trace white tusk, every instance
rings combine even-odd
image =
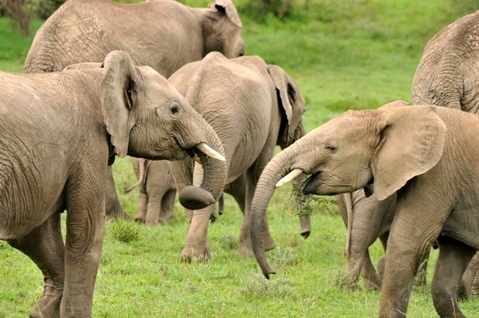
[[[196,146],[196,147],[206,155],[212,158],[216,159],[220,161],[226,161],[225,157],[218,152],[211,148],[211,147],[204,143],[201,143]]]
[[[296,178],[297,177],[304,172],[302,171],[304,170],[296,168],[298,169],[296,169],[292,170],[289,174],[282,178],[276,185],[276,187],[280,187]]]

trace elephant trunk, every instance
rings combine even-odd
[[[221,141],[211,126],[197,113],[192,108],[194,121],[193,123],[188,123],[189,128],[178,130],[186,132],[177,137],[180,144],[187,144],[194,140],[199,140],[194,134],[201,133],[200,142],[196,142],[192,147],[188,147],[201,163],[203,167],[203,178],[200,187],[194,187],[192,184],[193,167],[192,160],[188,159],[182,161],[178,163],[170,162],[170,166],[176,183],[179,194],[179,201],[185,208],[193,210],[201,209],[216,202],[222,193],[226,177],[226,164],[224,157],[225,152]],[[220,161],[217,155],[215,158],[214,152],[218,153],[224,159]]]
[[[309,211],[305,212],[305,208],[308,204],[310,195],[306,195],[302,193],[302,186],[306,180],[306,176],[303,172],[302,174],[295,178],[293,184],[293,190],[295,194],[296,206],[299,213],[299,218],[301,229],[301,234],[305,240],[310,236],[311,232],[311,214]]]
[[[257,185],[253,199],[250,215],[250,232],[253,251],[256,259],[266,278],[269,279],[269,275],[276,273],[269,265],[264,253],[261,240],[262,234],[262,229],[264,225],[264,218],[266,211],[266,209],[274,193],[277,182],[284,176],[290,172],[290,168],[296,153],[298,153],[297,146],[297,142],[281,152],[272,159],[265,168]]]
[[[299,216],[299,217],[301,228],[301,235],[302,235],[304,239],[306,239],[310,236],[311,230],[311,221],[310,214],[303,214]]]

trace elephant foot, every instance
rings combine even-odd
[[[382,289],[381,288],[381,283],[380,281],[364,280],[364,289],[368,291],[373,291]]]
[[[172,221],[176,221],[177,220],[175,216],[172,214],[164,217],[160,217],[159,222],[163,225],[165,225]]]
[[[254,254],[250,240],[245,241],[240,238],[240,240],[238,244],[238,247],[235,253],[235,255],[247,257],[254,257]],[[271,237],[270,240],[263,241],[262,244],[264,250],[267,251],[274,249],[276,247],[274,242]]]
[[[31,310],[28,317],[34,318],[51,317],[57,318],[55,317],[60,317],[60,305],[62,297],[63,290],[56,289],[52,286],[46,284],[44,288],[44,292],[42,297],[37,303]]]
[[[245,245],[240,243],[235,253],[235,255],[246,257],[254,258],[254,254],[253,251],[251,247],[249,248]]]
[[[208,244],[203,248],[199,247],[195,248],[186,246],[181,253],[181,262],[184,263],[190,263],[194,262],[203,263],[207,262],[211,257],[210,250]]]
[[[118,219],[131,220],[131,217],[126,213],[125,213],[123,209],[119,208],[115,209],[110,209],[106,211],[106,217],[110,219]],[[135,220],[136,222],[136,217]]]
[[[140,223],[145,223],[145,218],[143,217],[136,217],[135,216],[134,221]]]

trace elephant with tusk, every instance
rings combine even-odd
[[[218,180],[224,187],[224,192],[232,195],[245,215],[241,228],[238,247],[236,254],[253,257],[249,232],[249,212],[257,181],[264,167],[273,156],[276,145],[286,148],[305,133],[301,118],[306,104],[294,80],[279,66],[269,65],[259,56],[245,56],[229,60],[219,52],[211,52],[202,61],[186,64],[168,79],[186,98],[217,133],[223,144],[226,157],[226,176],[224,180]],[[208,228],[213,206],[203,208],[199,207],[187,210],[189,227],[185,245],[181,254],[181,261],[188,262],[197,259],[209,259]],[[202,176],[204,167],[188,159],[169,163],[177,187],[181,188],[188,184],[200,185],[203,181]],[[273,249],[275,245],[266,226],[263,232],[263,244],[266,249]],[[193,194],[198,188],[187,188]]]
[[[209,177],[224,178],[225,166],[222,144],[215,132],[167,80],[148,66],[135,66],[129,55],[121,51],[113,51],[105,57],[103,63],[76,64],[63,71],[45,74],[13,74],[0,72],[0,116],[2,136],[0,143],[0,238],[28,256],[43,273],[44,290],[41,298],[30,312],[30,317],[91,317],[93,295],[104,235],[105,205],[105,183],[108,165],[113,163],[115,156],[123,157],[127,155],[155,160],[179,160],[197,154],[204,163],[204,189],[197,189],[198,196],[189,198],[197,206],[211,204],[223,188],[210,183]],[[66,210],[66,241],[64,244],[61,228],[61,213]]]
[[[479,247],[479,213],[476,208],[479,204],[479,148],[474,145],[479,144],[479,117],[459,110],[429,105],[409,106],[403,101],[395,101],[375,110],[348,111],[312,131],[274,157],[263,170],[254,195],[250,214],[252,246],[257,260],[265,276],[275,273],[268,263],[261,244],[261,231],[267,206],[274,192],[275,186],[283,184],[302,171],[309,176],[302,187],[305,194],[333,195],[350,192],[367,187],[374,192],[378,200],[383,200],[397,192],[397,209],[389,234],[379,308],[379,317],[405,317],[410,293],[419,262],[434,242],[439,245],[439,253],[431,289],[435,309],[440,317],[464,317],[458,304],[456,292],[463,274]]]

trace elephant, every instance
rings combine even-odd
[[[379,317],[405,317],[412,285],[420,260],[433,244],[439,244],[439,254],[431,287],[432,300],[437,313],[442,317],[464,317],[457,300],[456,290],[467,266],[479,248],[479,213],[476,208],[479,204],[479,148],[475,146],[479,141],[477,130],[479,119],[476,115],[450,108],[430,105],[407,106],[404,101],[395,101],[377,109],[363,110],[350,110],[316,128],[274,157],[264,169],[256,188],[250,214],[251,240],[256,259],[266,279],[274,272],[267,262],[261,242],[261,231],[267,206],[276,186],[280,186],[303,173],[310,175],[302,187],[304,194],[333,195],[355,191],[364,188],[366,194],[375,193],[378,200],[383,200],[397,192],[397,207],[388,238],[385,262],[384,277],[380,294]]]
[[[135,65],[127,53],[120,51],[113,51],[107,55],[102,63],[75,65],[65,71],[45,74],[15,74],[0,72],[0,115],[2,135],[0,142],[0,238],[29,257],[44,274],[44,294],[30,312],[30,317],[91,317],[94,287],[104,236],[105,204],[105,183],[108,165],[113,163],[115,156],[123,157],[127,155],[157,160],[161,159],[180,160],[187,156],[198,156],[205,166],[205,189],[200,189],[197,205],[208,205],[216,190],[209,180],[209,176],[223,177],[225,173],[225,164],[221,142],[213,130],[165,78],[149,67]],[[66,210],[66,240],[64,244],[61,229],[61,213]],[[188,197],[189,202],[194,202],[194,198]]]
[[[350,193],[342,194],[335,196],[340,214],[348,230],[348,239],[345,254],[350,272],[349,277],[352,286],[355,286],[360,274],[363,279],[366,290],[377,289],[381,287],[381,281],[384,271],[384,256],[378,262],[378,268],[379,276],[372,264],[369,254],[368,247],[374,243],[377,238],[379,238],[385,251],[386,251],[389,232],[396,210],[397,195],[394,194],[382,201],[377,200],[375,194],[366,197],[363,188]],[[469,264],[463,276],[457,293],[459,299],[467,299],[472,296],[479,294],[479,253],[477,253]],[[416,285],[426,286],[427,264],[429,253],[425,253],[424,257],[419,263],[419,267],[417,271]]]
[[[132,4],[122,4],[109,0],[68,0],[51,16],[45,22],[36,33],[24,64],[23,71],[27,73],[36,73],[60,71],[68,65],[83,62],[101,62],[106,54],[113,50],[122,50],[129,53],[136,65],[148,65],[167,78],[186,63],[202,59],[209,52],[218,51],[230,58],[244,55],[244,42],[241,35],[242,23],[235,7],[231,0],[216,0],[211,4],[211,8],[192,8],[172,0],[155,0]],[[121,207],[115,187],[112,171],[109,169],[107,177],[107,195],[106,206],[107,216],[130,219]]]
[[[173,213],[176,194],[176,187],[168,164],[166,160],[149,160],[142,158],[132,158],[132,163],[138,178],[137,183],[125,189],[126,194],[140,185],[140,192],[137,210],[134,220],[148,225],[165,224],[176,219]],[[219,199],[219,214],[223,214],[224,208],[224,198],[222,194]]]
[[[231,58],[244,55],[244,42],[241,36],[242,24],[232,0],[215,0],[208,9],[188,7],[176,1],[166,0],[152,0],[134,4],[123,4],[108,0],[68,0],[55,12],[45,22],[36,33],[24,64],[23,72],[34,73],[60,71],[68,65],[83,62],[100,62],[106,54],[113,50],[122,50],[129,53],[136,65],[148,65],[167,78],[182,66],[190,62],[200,60],[209,52],[218,51]]]
[[[479,113],[479,73],[478,69],[479,61],[479,52],[476,48],[478,44],[477,39],[479,35],[479,11],[463,17],[450,24],[437,33],[434,37],[430,39],[425,48],[413,78],[412,91],[412,100],[414,104],[429,104],[454,108],[473,113]]]
[[[293,79],[280,66],[268,65],[260,56],[245,56],[233,59],[228,59],[218,52],[211,52],[201,61],[189,63],[181,68],[168,79],[211,126],[216,132],[223,143],[226,160],[226,178],[220,181],[224,186],[224,192],[233,196],[244,215],[236,255],[253,256],[249,235],[249,211],[255,187],[263,168],[274,155],[276,145],[285,148],[306,133],[302,121],[302,115],[304,111],[305,101]],[[181,260],[186,263],[195,260],[207,260],[211,257],[208,244],[208,226],[213,206],[187,210],[189,225],[185,246],[181,254]],[[169,163],[176,185],[180,188],[187,184],[201,185],[202,166],[195,164],[189,159]],[[265,249],[271,249],[276,246],[266,226],[263,232]]]

